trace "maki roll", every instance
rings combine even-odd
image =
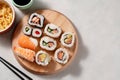
[[[55,40],[49,37],[45,36],[41,38],[40,43],[40,47],[44,49],[52,51],[53,50],[56,48],[57,44]]]
[[[70,32],[65,32],[64,34],[63,32],[61,39],[60,40],[62,44],[63,45],[67,47],[72,47],[74,45],[75,39],[74,34]]]
[[[38,38],[42,35],[42,31],[41,30],[37,28],[33,28],[32,35],[34,37],[38,37]]]
[[[36,55],[36,62],[38,65],[47,66],[49,63],[51,59],[51,58],[47,52],[43,51],[38,51]]]
[[[23,29],[23,33],[26,35],[31,35],[32,29],[29,25],[26,25]]]
[[[54,55],[55,61],[59,62],[57,63],[66,64],[68,62],[69,56],[68,51],[67,53],[66,49],[62,48],[60,48],[56,50]]]
[[[61,32],[61,28],[53,24],[47,24],[44,30],[44,31],[47,35],[51,37],[58,38],[60,35],[62,31]]]
[[[35,50],[38,45],[38,41],[35,39],[31,37],[25,36],[27,35],[23,35],[19,37],[18,42],[18,43],[21,47],[26,48],[33,50]]]
[[[45,17],[41,15],[36,13],[35,13],[31,14],[31,15],[28,21],[28,22],[30,25],[40,27],[40,28],[43,27],[44,18]]]

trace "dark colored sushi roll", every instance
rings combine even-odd
[[[44,16],[36,13],[35,13],[31,14],[31,15],[28,21],[28,22],[30,25],[42,28],[44,23]]]
[[[23,28],[23,33],[26,35],[31,35],[32,31],[32,29],[29,25],[25,25]]]

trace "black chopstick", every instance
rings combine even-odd
[[[17,68],[7,61],[1,57],[0,57],[1,62],[5,65],[5,62],[6,64],[9,64],[7,65],[8,67],[10,66],[15,69],[16,71],[18,71],[20,74],[29,79],[29,80],[34,80],[30,77]],[[19,74],[16,73],[14,70],[15,74],[17,74],[17,76],[19,75],[21,77]],[[22,80],[24,80],[23,78]],[[8,65],[10,65],[8,66]],[[11,70],[11,69],[10,69]],[[13,70],[13,69],[12,70]]]
[[[9,66],[6,64],[1,60],[0,61],[8,68],[16,75],[22,80],[23,80],[25,79],[16,72]]]

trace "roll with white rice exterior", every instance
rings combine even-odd
[[[57,42],[53,39],[47,36],[45,36],[41,38],[40,43],[40,47],[44,49],[52,51],[56,48],[57,44]]]
[[[51,59],[50,55],[46,52],[41,50],[42,51],[38,51],[35,58],[37,58],[35,60],[38,65],[47,66],[51,60]]]
[[[54,56],[55,61],[62,64],[66,64],[67,63],[69,59],[69,55],[66,49],[62,48],[60,48],[56,50]]]
[[[60,40],[62,44],[63,45],[67,47],[72,47],[73,46],[75,41],[75,37],[73,33],[71,32],[67,32],[63,33]]]
[[[61,28],[51,23],[52,24],[47,24],[44,30],[45,33],[49,36],[54,38],[58,38],[60,35],[62,31]]]

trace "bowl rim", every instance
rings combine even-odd
[[[14,2],[14,0],[12,0],[12,3],[17,7],[21,9],[26,9],[30,7],[32,5],[33,1],[34,0],[30,0],[30,2],[24,5],[20,5]]]
[[[0,30],[0,33],[3,33],[9,30],[12,26],[14,22],[15,18],[15,11],[12,4],[6,0],[2,0],[3,3],[4,2],[10,7],[12,11],[12,15],[13,15],[11,23],[7,26],[8,27],[2,30]],[[1,1],[1,0],[0,0],[0,1]]]

